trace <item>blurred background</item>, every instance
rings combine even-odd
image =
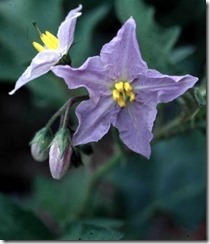
[[[206,2],[199,0],[103,0],[99,1],[35,0],[0,0],[0,112],[0,239],[11,240],[48,240],[52,239],[75,240],[206,240],[206,111],[205,106],[206,82]],[[132,15],[137,22],[137,35],[142,55],[149,67],[164,73],[176,75],[189,74],[199,77],[199,81],[196,85],[199,89],[199,96],[195,95],[194,91],[190,91],[177,101],[159,105],[159,112],[154,131],[156,135],[165,125],[176,117],[183,116],[187,118],[186,122],[172,133],[159,138],[152,143],[152,155],[150,161],[126,149],[126,159],[119,163],[100,178],[97,184],[90,193],[88,204],[82,213],[77,216],[78,209],[85,202],[91,176],[97,167],[104,165],[115,152],[117,147],[111,131],[98,143],[93,143],[93,154],[82,157],[84,166],[76,167],[72,166],[67,174],[58,182],[50,176],[48,160],[40,164],[31,157],[29,142],[37,131],[43,127],[54,113],[74,94],[84,94],[85,90],[69,91],[63,81],[49,73],[31,82],[16,92],[12,97],[7,94],[12,90],[18,78],[30,63],[37,51],[31,46],[32,41],[40,42],[38,34],[31,23],[36,22],[41,30],[56,34],[58,27],[70,10],[77,7],[80,3],[83,5],[82,16],[78,18],[73,47],[69,50],[73,67],[78,67],[90,56],[98,55],[102,46],[113,38],[123,23]],[[70,118],[76,126],[76,119],[73,110]],[[56,122],[53,129],[57,128]]]

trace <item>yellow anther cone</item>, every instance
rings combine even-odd
[[[120,93],[115,89],[114,89],[112,94],[113,98],[113,99],[117,101],[120,97]]]
[[[125,107],[126,106],[125,99],[124,101],[123,97],[120,97],[117,102],[118,102],[119,106],[121,107]]]
[[[57,49],[57,47],[55,43],[51,41],[51,39],[45,34],[41,34],[40,37],[42,41],[47,47],[47,48],[52,49]]]
[[[33,42],[32,44],[37,51],[40,52],[46,49],[43,47],[43,46],[36,42]]]
[[[128,92],[132,91],[132,85],[131,87],[130,83],[126,82],[124,84],[124,88],[126,92]]]
[[[115,84],[115,88],[120,92],[122,92],[124,90],[123,83],[124,82],[119,82]]]
[[[56,38],[52,33],[48,32],[50,31],[45,31],[46,36],[56,45],[57,48],[59,43],[57,36]]]
[[[126,95],[130,97],[129,100],[131,102],[135,100],[135,94],[132,92],[127,92]]]
[[[133,102],[135,99],[135,95],[133,91],[132,92],[133,88],[132,85],[128,82],[124,82],[120,81],[116,83],[115,84],[115,89],[113,89],[112,94],[113,100],[115,100],[121,108],[122,107],[126,107],[126,103],[129,102]]]

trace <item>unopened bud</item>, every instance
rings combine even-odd
[[[52,133],[50,129],[44,127],[36,133],[34,137],[30,143],[31,147],[31,153],[33,157],[36,161],[41,162],[45,161],[48,157],[49,151],[49,147],[48,149],[50,142],[51,144],[52,137]]]
[[[201,107],[206,105],[205,92],[203,95],[202,93],[198,87],[196,87],[192,90],[194,91],[194,96],[196,101],[200,108]]]
[[[70,163],[72,152],[72,148],[70,142],[70,131],[67,129],[63,129],[63,128],[58,131],[58,132],[54,138],[50,148],[49,157],[49,162],[50,170],[51,174],[54,179],[59,179],[65,174],[68,169]]]

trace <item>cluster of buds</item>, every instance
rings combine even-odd
[[[31,153],[33,157],[36,161],[43,162],[49,157],[49,165],[51,174],[54,179],[61,179],[67,171],[69,167],[70,163],[76,167],[82,164],[81,158],[80,151],[88,155],[92,153],[91,147],[87,146],[83,148],[82,146],[78,146],[79,150],[72,145],[71,140],[72,135],[74,131],[68,128],[68,117],[69,111],[72,105],[76,102],[82,101],[87,99],[87,96],[76,96],[78,97],[73,97],[68,100],[52,117],[48,122],[46,126],[37,132],[34,137],[30,143],[31,147]],[[61,122],[62,122],[59,129],[55,135],[51,132],[50,127],[55,120],[60,116],[61,116]],[[65,112],[64,117],[62,114]]]
[[[70,136],[71,138],[70,131],[66,128],[61,128],[56,134],[54,138],[50,129],[46,127],[45,127],[36,133],[33,139],[30,143],[31,147],[31,153],[34,159],[39,162],[43,162],[44,161],[49,157],[49,162],[50,170],[51,174],[54,179],[59,179],[65,174],[68,169],[71,159],[73,149],[72,148],[70,141]]]

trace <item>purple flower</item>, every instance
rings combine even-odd
[[[121,139],[130,149],[149,158],[151,153],[150,142],[153,136],[152,133],[153,124],[156,117],[157,111],[156,107],[158,103],[166,103],[172,101],[194,85],[198,79],[190,75],[180,76],[171,76],[162,74],[155,70],[148,69],[147,65],[142,59],[139,49],[135,29],[137,28],[134,20],[131,16],[118,32],[116,37],[102,48],[100,55],[88,59],[81,67],[77,69],[66,66],[57,66],[53,68],[53,72],[59,77],[63,77],[69,88],[72,89],[80,87],[86,87],[90,95],[90,99],[81,103],[77,108],[76,113],[79,121],[79,125],[73,137],[73,145],[83,144],[99,140],[107,133],[111,125],[117,128]]]
[[[79,5],[79,7],[69,12],[65,20],[61,24],[58,30],[57,37],[50,33],[51,32],[46,31],[45,34],[40,33],[40,38],[44,44],[43,46],[36,42],[33,42],[33,45],[38,52],[38,53],[33,59],[30,65],[20,77],[17,81],[15,87],[9,94],[11,95],[15,93],[18,89],[30,81],[50,71],[53,66],[56,65],[63,56],[66,55],[73,41],[75,27],[77,18],[81,15],[81,12],[78,12],[82,9],[82,5]]]

